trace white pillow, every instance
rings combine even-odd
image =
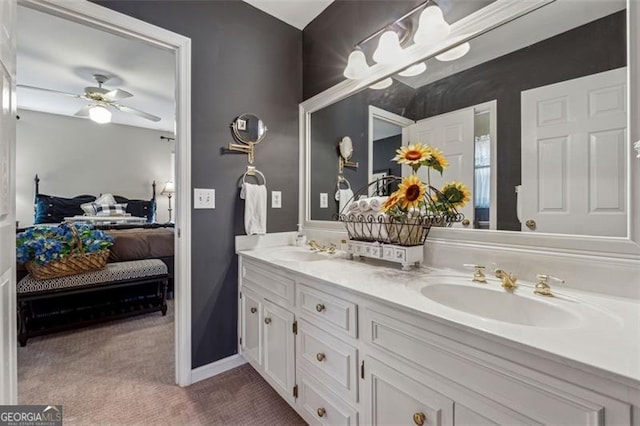
[[[106,193],[102,195],[93,203],[104,205],[112,205],[116,204],[116,202],[112,194],[108,193]]]

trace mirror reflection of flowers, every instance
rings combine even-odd
[[[439,148],[417,143],[399,148],[396,152],[396,156],[392,160],[400,164],[406,164],[412,167],[414,173],[416,173],[421,166],[425,166],[430,169],[431,168],[441,173],[449,166],[449,162]]]
[[[464,183],[456,181],[452,181],[445,184],[439,191],[439,193],[432,194],[432,199],[435,203],[435,209],[438,211],[448,211],[449,205],[455,208],[463,208],[471,199],[471,194],[468,188]]]

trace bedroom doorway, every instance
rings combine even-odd
[[[174,252],[175,256],[175,319],[174,323],[175,371],[175,381],[178,385],[185,386],[191,384],[191,323],[190,300],[191,295],[190,280],[190,192],[191,188],[190,139],[190,39],[135,19],[125,16],[89,2],[72,2],[56,3],[49,1],[19,0],[18,5],[27,9],[45,13],[96,29],[150,45],[173,53],[175,57],[175,124],[174,133],[166,136],[175,138],[175,180],[171,175],[157,183],[159,193],[164,190],[172,196],[172,213],[175,224]],[[14,332],[2,337],[15,340]],[[175,195],[171,190],[169,183],[175,183]],[[15,378],[18,372],[14,371],[8,373]],[[20,71],[18,67],[18,82],[20,78]],[[101,82],[97,81],[97,86],[102,87]],[[16,395],[10,395],[15,401]]]

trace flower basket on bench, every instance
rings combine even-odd
[[[33,227],[17,235],[17,257],[19,262],[24,263],[26,268],[33,277],[43,280],[83,273],[104,268],[106,264],[110,253],[109,248],[113,243],[113,238],[102,231],[94,230],[91,225],[65,223],[56,227]]]

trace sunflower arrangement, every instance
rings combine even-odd
[[[417,216],[426,215],[428,211],[442,213],[451,213],[451,208],[460,208],[470,201],[471,194],[467,186],[460,182],[454,181],[447,183],[439,191],[430,186],[430,170],[434,169],[441,174],[450,164],[440,149],[419,143],[414,143],[400,148],[396,151],[396,155],[392,160],[400,164],[406,164],[412,168],[413,173],[403,178],[397,191],[391,194],[383,205],[382,211],[395,220],[404,220]],[[425,185],[416,174],[422,165],[426,167],[428,181]],[[428,193],[429,201],[424,197]]]

